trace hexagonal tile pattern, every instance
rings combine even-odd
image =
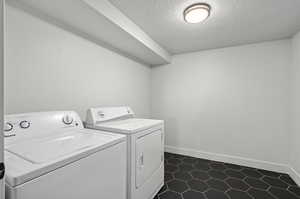
[[[244,179],[246,177],[243,173],[232,169],[228,169],[227,171],[226,169],[224,173],[229,176],[233,178]]]
[[[208,189],[208,185],[203,182],[199,180],[190,180],[192,181],[188,181],[187,183],[189,187],[193,190],[203,192]]]
[[[288,190],[272,187],[271,187],[269,191],[269,192],[275,196],[279,199],[299,199],[298,197],[294,195],[290,192]]]
[[[234,189],[245,191],[250,187],[247,184],[241,180],[233,178],[230,178],[226,180],[227,184]]]
[[[252,188],[264,189],[265,189],[265,190],[269,188],[269,185],[268,184],[264,182],[259,179],[247,177],[244,181],[250,186],[254,187]]]
[[[164,178],[165,182],[167,182],[174,179],[172,174],[165,171]]]
[[[261,173],[256,170],[251,168],[252,169],[247,168],[245,169],[244,170],[243,168],[242,173],[249,177],[258,178],[262,177],[263,175]]]
[[[207,191],[205,194],[208,199],[229,199],[229,197],[223,192],[215,190],[212,189],[212,190]]]
[[[188,158],[184,158],[183,161],[184,163],[189,164],[193,164],[197,163],[197,158],[187,157]]]
[[[226,169],[225,165],[223,163],[217,162],[213,162],[209,165],[214,169],[217,170],[221,170],[222,171]]]
[[[243,168],[242,166],[234,164],[226,163],[224,163],[225,166],[230,169],[239,171],[240,170]]]
[[[176,192],[181,193],[185,191],[189,188],[186,183],[178,180],[173,180],[169,182],[168,181],[167,185],[169,189]]]
[[[271,186],[273,186],[281,188],[288,188],[288,184],[287,184],[281,180],[277,178],[274,178],[266,176],[262,178],[263,181],[267,183]]]
[[[199,192],[193,191],[188,191],[184,193],[183,194],[183,198],[186,199],[205,199],[205,198],[204,194]]]
[[[192,176],[187,172],[180,171],[174,174],[174,176],[175,178],[183,181],[191,180],[192,178]]]
[[[157,197],[159,197],[159,199],[182,199],[181,195],[175,192],[169,191],[167,191],[165,192]]]
[[[288,188],[289,191],[293,193],[300,198],[300,187],[292,186]]]
[[[286,174],[284,174],[279,177],[279,178],[286,183],[292,186],[297,186],[297,185],[291,178],[291,177]]]
[[[193,177],[194,178],[202,180],[206,180],[210,178],[210,177],[207,173],[207,172],[200,171],[196,170],[195,170],[191,172],[191,174]]]
[[[274,172],[265,170],[258,170],[261,174],[266,176],[273,177],[275,178],[280,176],[282,174]]]
[[[212,162],[210,160],[198,158],[197,161],[198,163],[203,164],[208,164]]]
[[[165,166],[165,170],[168,172],[174,172],[178,170],[178,167],[174,165],[170,164],[166,164]]]
[[[199,163],[194,166],[194,167],[199,170],[206,171],[210,170],[210,168],[209,164],[201,163]]]
[[[168,160],[167,159],[168,164],[170,164],[177,165],[181,163],[181,160],[180,159],[172,158]]]
[[[207,172],[209,173],[208,174],[213,178],[214,178],[222,180],[226,179],[228,176],[224,173],[221,171],[215,170],[211,170]]]
[[[215,179],[210,179],[212,180],[208,180],[207,183],[211,188],[219,190],[224,192],[229,189],[229,186],[224,182],[226,181],[223,181]]]
[[[226,193],[230,196],[231,199],[252,199],[252,197],[246,192],[235,190],[231,190]]]
[[[165,153],[165,184],[154,198],[155,199],[300,199],[300,189],[289,175],[260,169],[246,167],[229,163],[218,162],[210,160],[202,159],[169,153]]]
[[[193,169],[194,167],[193,166],[189,164],[184,163],[180,165],[179,166],[179,170],[182,171],[189,171]]]
[[[255,199],[275,199],[271,194],[265,191],[257,189],[251,189],[247,192]]]

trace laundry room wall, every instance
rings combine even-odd
[[[270,42],[197,52],[187,54],[175,55],[171,64],[153,68],[152,73],[152,117],[166,120],[166,149],[169,151],[242,164],[250,166],[255,166],[273,170],[282,170],[288,162],[289,144],[289,112],[290,88],[291,40],[281,40]]]
[[[292,115],[291,119],[292,123],[291,134],[292,132],[291,141],[291,162],[292,166],[298,174],[298,183],[300,183],[300,32],[296,35],[295,35],[292,41],[293,50],[293,54],[292,75],[292,97],[291,110]]]
[[[86,110],[88,107],[107,106],[130,105],[139,116],[146,117],[150,116],[150,86],[151,70],[149,67],[121,56],[73,34],[65,31],[59,28],[11,6],[7,6],[7,66],[5,69],[5,103],[6,113],[15,113],[37,111],[62,110],[77,110],[84,119]]]

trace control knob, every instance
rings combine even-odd
[[[21,128],[26,129],[30,127],[30,122],[25,120],[23,121],[21,121],[19,125],[20,125]]]
[[[68,115],[65,115],[62,120],[63,120],[63,123],[67,125],[68,125],[72,124],[74,119],[72,119],[74,118]]]
[[[4,124],[4,131],[7,132],[11,131],[13,129],[13,125],[11,123],[7,122]]]

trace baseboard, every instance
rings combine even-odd
[[[298,184],[299,187],[300,185],[300,175],[294,168],[290,167],[289,170],[288,174],[289,174],[292,179]]]
[[[277,163],[259,160],[252,159],[236,156],[214,153],[183,148],[180,148],[172,146],[165,146],[165,151],[168,152],[173,153],[190,156],[200,158],[224,162],[241,165],[244,166],[251,167],[268,170],[271,171],[285,173],[289,173],[287,174],[293,173],[292,177],[293,176],[297,176],[296,171],[292,172],[293,168],[292,170],[289,165]],[[295,181],[299,183],[300,181]]]

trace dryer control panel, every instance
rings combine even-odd
[[[126,118],[130,118],[134,117],[134,113],[130,107],[126,106],[121,106],[123,107],[108,107],[90,108],[87,112],[87,114],[86,123],[90,125],[94,125],[99,123],[117,119]]]

